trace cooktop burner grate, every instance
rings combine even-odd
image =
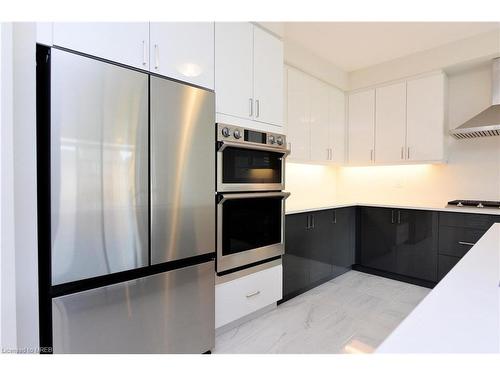
[[[454,205],[459,207],[464,206],[469,206],[481,208],[485,207],[489,207],[500,208],[500,201],[490,201],[470,200],[454,200],[447,203],[450,205]]]

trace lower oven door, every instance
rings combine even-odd
[[[218,195],[217,219],[217,272],[226,271],[281,255],[284,251],[284,231],[285,199],[291,194],[287,192],[268,192],[266,193],[248,193],[222,194]]]

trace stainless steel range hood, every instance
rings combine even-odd
[[[492,61],[492,105],[480,113],[457,128],[449,131],[451,132],[449,133],[457,139],[462,139],[492,136],[496,136],[500,135],[500,58],[497,58]]]

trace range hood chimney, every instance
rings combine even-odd
[[[492,105],[480,113],[457,128],[449,131],[451,132],[449,133],[457,139],[462,139],[492,136],[496,136],[500,135],[500,58],[497,58],[492,61]]]

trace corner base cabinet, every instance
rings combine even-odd
[[[355,207],[323,210],[311,212],[287,215],[285,222],[285,253],[283,257],[283,296],[285,300],[293,297],[327,280],[343,274],[350,269],[354,262],[355,236]]]

